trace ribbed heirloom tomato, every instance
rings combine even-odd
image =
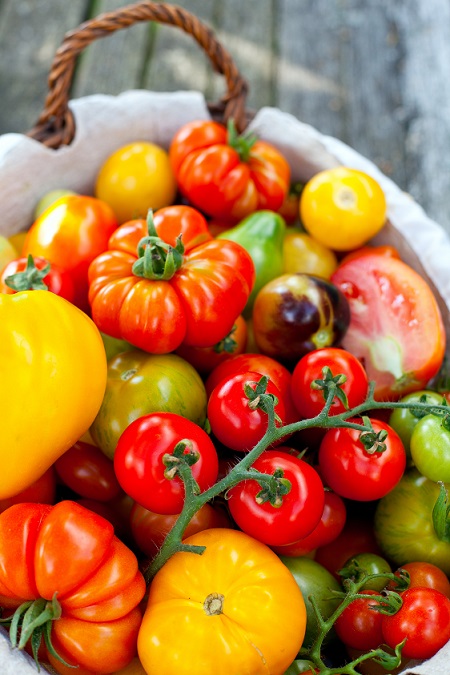
[[[89,269],[89,297],[93,319],[101,331],[113,337],[123,339],[148,352],[161,354],[173,351],[183,343],[191,346],[206,347],[216,344],[229,333],[245,305],[254,283],[255,275],[253,261],[245,249],[234,242],[213,240],[208,231],[205,219],[196,210],[186,206],[173,206],[160,209],[153,218],[150,213],[147,224],[144,220],[129,221],[118,228],[109,241],[107,250],[93,261]]]

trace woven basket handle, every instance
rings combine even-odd
[[[247,115],[245,105],[248,87],[247,82],[241,75],[228,51],[221,45],[210,28],[188,11],[178,6],[145,0],[104,14],[83,23],[76,29],[67,33],[56,53],[49,73],[48,84],[49,89],[42,112],[36,124],[27,135],[52,148],[70,144],[75,134],[75,123],[69,107],[70,88],[77,57],[89,44],[116,31],[144,21],[153,21],[178,27],[193,37],[206,53],[216,71],[226,78],[227,91],[220,101],[208,106],[212,115],[224,122],[233,119],[238,131],[242,131],[247,123]]]

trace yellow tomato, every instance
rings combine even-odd
[[[300,197],[300,217],[305,229],[315,239],[331,249],[338,251],[348,251],[362,246],[382,228],[386,221],[386,199],[383,191],[378,182],[367,174],[355,169],[340,166],[317,173],[306,185]]]
[[[100,408],[106,385],[106,357],[100,333],[90,318],[75,306],[55,294],[45,291],[22,291],[12,295],[0,295],[0,408],[2,412],[2,423],[0,427],[0,499],[11,497],[32,484],[70,447],[86,432]]]
[[[148,675],[201,675],[262,675],[282,675],[295,658],[303,642],[306,623],[306,610],[302,595],[291,573],[268,547],[240,531],[221,528],[206,530],[187,538],[184,543],[207,547],[202,555],[188,552],[177,552],[162,568],[151,583],[147,607],[138,637],[138,650],[140,661]]]
[[[7,264],[13,260],[18,257],[16,249],[13,243],[8,239],[0,234],[0,273]]]
[[[155,210],[173,203],[176,195],[176,183],[167,152],[162,148],[152,143],[144,142],[134,142],[119,149],[107,158],[100,169],[96,182],[95,193],[97,197],[110,205],[120,223],[137,218],[146,218],[149,209]]]
[[[283,247],[283,253],[284,273],[288,273],[292,274],[299,273],[309,274],[329,279],[337,267],[338,261],[334,252],[329,248],[306,233],[293,230],[287,232],[284,238]]]

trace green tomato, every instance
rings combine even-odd
[[[314,596],[324,620],[328,619],[338,606],[341,600],[340,598],[332,598],[332,591],[342,591],[342,588],[334,576],[320,564],[311,558],[305,557],[295,557],[279,556],[282,562],[288,567],[301,591],[305,602],[307,613],[307,619],[305,637],[302,647],[308,648],[312,645],[318,634],[318,628],[313,607],[310,600],[310,596]],[[330,632],[329,639],[335,637],[334,632]]]
[[[397,433],[400,437],[404,445],[409,463],[411,464],[411,459],[410,444],[413,431],[416,425],[423,416],[410,409],[405,409],[397,408],[392,411],[389,420],[389,424]],[[430,404],[442,405],[443,396],[434,391],[430,390],[421,390],[407,395],[400,399],[400,402],[418,402],[424,397],[423,402]]]
[[[108,361],[118,354],[125,351],[129,351],[134,349],[132,345],[126,341],[105,334],[105,333],[100,332],[104,344],[106,355]]]
[[[128,425],[139,417],[152,412],[169,412],[178,414],[201,426],[205,424],[207,399],[205,387],[197,371],[185,360],[174,354],[154,355],[138,350],[131,350],[117,355],[108,362],[108,369],[106,389],[101,407],[90,429],[91,435],[94,441],[108,457],[112,459],[120,436]]]
[[[418,561],[429,562],[440,567],[448,576],[450,573],[450,543],[440,538],[436,532],[433,521],[433,509],[440,493],[440,489],[438,484],[422,475],[415,467],[406,472],[396,487],[378,502],[374,518],[374,533],[383,554],[398,567],[408,562]]]
[[[363,569],[368,574],[378,574],[383,575],[392,573],[392,570],[388,562],[382,557],[374,553],[366,552],[354,554],[344,565],[344,569],[351,566],[352,562],[356,562],[359,568]],[[380,591],[384,589],[388,582],[387,576],[380,576],[379,578],[373,579],[366,582],[361,588],[361,590],[371,590]]]
[[[315,672],[314,668],[309,661],[301,659],[296,659],[291,665],[285,672],[284,675],[299,675],[304,673],[310,675]]]
[[[412,460],[420,473],[435,482],[442,481],[446,483],[450,483],[450,430],[446,427],[447,423],[442,417],[431,414],[420,419],[414,429],[411,438],[410,448]]]
[[[35,208],[34,215],[35,220],[52,204],[58,199],[64,196],[77,194],[71,190],[65,189],[56,189],[46,193],[39,201]]]

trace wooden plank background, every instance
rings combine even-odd
[[[372,160],[403,189],[411,193],[427,212],[450,232],[450,0],[179,0],[178,4],[194,13],[212,27],[231,53],[250,84],[249,108],[274,105],[325,132],[339,138]],[[44,104],[49,66],[65,32],[91,17],[127,4],[119,0],[0,0],[0,133],[25,131],[32,126]],[[156,90],[194,89],[203,91],[210,101],[221,95],[225,87],[193,40],[174,28],[147,24],[121,31],[89,47],[79,61],[73,84],[73,98],[93,93],[116,94],[129,88],[148,88]]]

